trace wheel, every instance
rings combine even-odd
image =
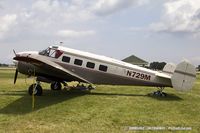
[[[54,90],[61,90],[61,86],[62,87],[60,82],[55,82],[51,83],[51,89]]]
[[[157,91],[153,93],[154,96],[165,97],[167,96],[167,94],[163,92]]]
[[[34,93],[34,95],[39,96],[41,96],[43,91],[42,92],[42,87],[38,84],[33,84],[29,87],[28,91],[29,95],[32,95]],[[35,88],[35,91],[34,90]],[[33,92],[33,91],[34,91],[34,92]]]
[[[160,91],[157,91],[153,93],[153,95],[158,96],[160,96]]]

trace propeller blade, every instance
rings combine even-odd
[[[18,73],[18,69],[16,69],[14,80],[14,84],[15,84],[17,79]]]
[[[17,55],[14,49],[13,50],[13,51],[16,57],[16,55]]]

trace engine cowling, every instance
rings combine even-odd
[[[29,76],[36,75],[36,71],[33,65],[32,64],[21,61],[19,61],[17,65],[18,72],[20,72],[21,73]]]

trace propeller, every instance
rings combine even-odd
[[[14,49],[13,50],[13,51],[15,55],[16,57],[17,55]]]
[[[18,69],[16,67],[16,70],[14,80],[14,84],[15,84],[17,79],[18,73]]]
[[[18,63],[16,62],[13,63],[16,65],[16,69],[14,79],[14,84],[15,84],[17,79],[18,73]],[[14,53],[16,57],[17,55],[14,49],[13,48],[13,53]]]

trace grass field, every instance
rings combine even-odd
[[[48,84],[42,84],[45,93],[40,97],[36,97],[35,105],[35,109],[32,111],[32,97],[27,94],[27,88],[33,81],[33,79],[29,79],[25,80],[25,76],[19,75],[16,85],[13,85],[14,69],[0,69],[0,132],[47,132],[45,133],[54,132],[112,132],[137,132],[132,130],[127,131],[128,127],[144,127],[146,132],[152,132],[152,130],[146,130],[147,128],[160,127],[164,127],[165,129],[156,132],[170,132],[169,127],[187,127],[192,129],[188,131],[177,131],[180,132],[200,132],[200,75],[198,75],[195,85],[190,93],[183,93],[177,92],[173,89],[169,88],[164,89],[168,93],[168,97],[155,97],[148,95],[150,93],[156,90],[156,88],[129,86],[110,86],[98,85],[97,88],[90,93],[83,93],[67,92],[66,90],[58,91],[50,91]]]

